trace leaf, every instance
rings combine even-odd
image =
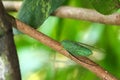
[[[94,8],[99,12],[106,15],[113,13],[119,9],[120,8],[120,4],[119,0],[91,0],[91,2]]]
[[[71,54],[75,56],[88,56],[92,54],[92,52],[88,47],[87,49],[87,44],[85,47],[84,45],[80,45],[79,43],[71,41],[65,40],[61,42],[62,46]]]
[[[24,1],[20,10],[18,14],[18,19],[31,26],[34,28],[38,28],[47,18],[52,12],[62,4],[65,0],[24,0]]]

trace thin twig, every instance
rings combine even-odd
[[[13,16],[11,21],[14,27],[16,28],[20,31],[30,36],[44,44],[57,51],[67,57],[71,59],[77,63],[88,69],[93,72],[99,77],[104,80],[117,80],[117,79],[101,67],[100,66],[89,59],[85,57],[81,57],[77,58],[71,55],[62,47],[60,43],[52,39],[44,34],[29,26],[16,19],[14,19]],[[12,18],[9,16],[8,16],[8,17]]]
[[[73,19],[84,20],[88,21],[101,23],[108,24],[120,25],[120,14],[117,13],[109,15],[103,15],[94,10],[82,8],[77,8],[73,7],[63,6],[64,7],[59,7],[52,15],[63,18],[69,18]],[[22,2],[20,1],[3,1],[4,5],[7,10],[11,10],[18,11],[21,6]]]

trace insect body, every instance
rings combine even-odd
[[[61,42],[62,46],[71,54],[75,56],[88,56],[92,54],[92,51],[88,48],[87,47],[76,42],[65,40]]]

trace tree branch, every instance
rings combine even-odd
[[[17,54],[16,48],[14,42],[12,30],[12,25],[10,21],[7,19],[10,18],[5,15],[8,13],[6,13],[2,4],[1,0],[0,1],[0,80],[21,80],[21,77],[20,72],[18,59]]]
[[[8,10],[6,11],[18,11],[20,8],[22,4],[22,1],[3,1],[3,3],[4,7]]]
[[[100,66],[89,59],[85,57],[81,57],[77,58],[71,55],[62,47],[60,43],[54,40],[42,33],[37,31],[38,30],[34,29],[31,27],[25,24],[18,20],[13,18],[14,17],[7,16],[10,17],[12,20],[11,21],[14,27],[18,29],[20,31],[30,36],[44,44],[55,50],[59,52],[63,55],[71,59],[77,63],[88,69],[93,72],[99,77],[104,80],[117,80],[117,79],[101,67]]]
[[[59,8],[52,14],[55,16],[57,16],[63,18],[68,18],[80,20],[84,20],[88,21],[101,23],[108,24],[120,25],[120,14],[115,13],[117,14],[105,15],[103,15],[94,10],[90,9],[81,8],[77,8],[73,7],[64,6]]]
[[[63,7],[59,7],[52,15],[63,18],[68,18],[80,20],[84,20],[94,22],[102,23],[107,24],[120,25],[120,14],[116,13],[116,14],[107,15],[103,15],[94,10],[82,8],[78,8],[65,6],[61,6]],[[3,1],[4,5],[7,10],[11,10],[18,11],[21,6],[22,2],[20,1]]]

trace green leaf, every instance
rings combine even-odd
[[[120,8],[120,4],[119,0],[91,0],[91,2],[94,8],[99,12],[106,15],[109,14],[113,13],[119,9]]]
[[[88,56],[92,54],[92,53],[93,52],[84,45],[80,45],[79,43],[71,41],[65,40],[61,42],[62,46],[71,54],[75,56]]]
[[[34,28],[38,28],[47,18],[52,12],[62,4],[65,0],[24,0],[24,1],[20,10],[18,14],[18,19],[31,26]]]

